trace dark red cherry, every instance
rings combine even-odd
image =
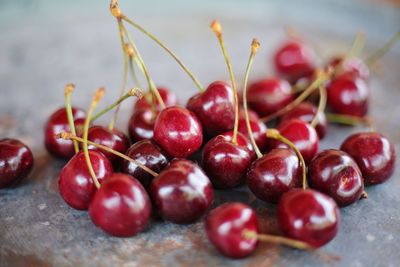
[[[154,127],[154,139],[161,148],[171,157],[185,158],[193,154],[201,147],[203,139],[202,126],[199,120],[195,114],[187,109],[179,106],[175,106],[173,107],[169,107],[161,111],[157,117]]]
[[[204,129],[208,136],[213,136],[233,129],[235,116],[234,97],[232,88],[228,83],[221,81],[217,81],[210,84],[204,92],[196,94],[188,100],[187,108],[196,114],[204,126]]]
[[[171,91],[163,87],[160,87],[157,89],[166,107],[175,106],[177,103],[177,99],[175,94]],[[136,101],[134,108],[134,112],[138,110],[147,109],[151,110],[152,104],[152,94],[151,92],[147,92],[144,96]],[[157,99],[156,100],[156,111],[159,112],[163,109],[162,108]]]
[[[155,172],[158,173],[166,167],[168,163],[167,157],[162,153],[160,149],[153,141],[149,140],[143,140],[134,144],[130,147],[126,153],[127,156],[135,160],[149,168]],[[150,174],[142,169],[136,164],[130,161],[124,160],[122,164],[121,171],[125,173],[129,174],[139,180],[144,187],[148,189],[154,177]]]
[[[113,173],[107,180],[102,183],[101,188],[97,191],[92,200],[89,207],[89,214],[93,223],[107,233],[114,236],[123,237],[128,237],[133,236],[144,229],[147,225],[149,221],[151,213],[151,203],[148,194],[140,183],[135,179],[129,175],[120,173]]]
[[[305,242],[312,246],[317,248],[323,246],[334,238],[338,230],[340,222],[340,214],[336,203],[333,199],[326,195],[311,189],[294,189],[285,193],[280,200],[278,207],[278,223],[283,233],[288,237]]]
[[[247,169],[251,163],[252,157],[247,146],[246,137],[239,133],[238,134],[238,144],[232,143],[232,134],[219,135],[211,139],[204,147],[202,157],[202,166],[204,170],[210,178],[214,186],[218,188],[231,188],[241,184],[244,182],[245,176]]]
[[[340,75],[344,73],[351,73],[356,76],[367,81],[369,79],[370,73],[368,66],[365,63],[362,59],[356,57],[346,58],[343,56],[336,56],[329,61],[327,65],[328,67],[332,67],[335,68],[335,75]]]
[[[28,176],[32,169],[34,163],[34,159],[31,151],[28,146],[23,143],[19,140],[7,138],[0,140],[0,189],[7,187],[21,180]]]
[[[61,138],[56,138],[55,135],[62,132],[70,132],[70,129],[67,116],[66,109],[64,108],[60,108],[50,116],[45,126],[45,141],[44,139],[45,146],[48,152],[54,156],[61,158],[71,158],[74,154],[74,148],[72,140],[65,140]],[[81,127],[82,129],[85,121],[86,114],[82,109],[72,108],[72,111],[77,134],[79,134]]]
[[[396,158],[394,147],[393,145],[386,137],[379,133],[373,132],[365,132],[363,133],[357,133],[350,136],[341,144],[341,149],[349,154],[357,163],[362,173],[366,185],[380,184],[390,178],[394,171]]]
[[[365,116],[368,112],[370,94],[368,86],[364,80],[349,73],[344,73],[331,81],[327,88],[327,103],[334,113],[360,117]]]
[[[285,121],[293,118],[297,118],[302,120],[308,123],[312,123],[311,122],[317,113],[317,107],[313,104],[309,102],[303,102],[291,110],[281,117],[281,121]],[[318,115],[318,122],[315,128],[318,134],[319,139],[321,139],[325,136],[327,129],[327,125],[328,125],[326,116],[324,112],[320,112]]]
[[[271,114],[281,109],[294,100],[294,96],[292,92],[291,85],[287,81],[277,78],[270,78],[257,81],[250,85],[248,89],[247,96],[248,105],[261,116],[266,116]]]
[[[309,182],[311,187],[332,197],[337,203],[341,207],[349,205],[359,200],[364,192],[364,187],[363,178],[360,170],[355,161],[346,153],[342,151],[333,149],[329,149],[321,152],[312,160],[309,166]]]
[[[88,209],[91,200],[97,189],[93,181],[86,163],[85,157],[83,152],[79,152],[71,158],[61,171],[58,182],[60,194],[66,203],[73,208],[80,210],[84,210]],[[106,156],[100,152],[92,150],[89,150],[89,155],[96,177],[100,183],[113,173],[113,168],[111,163]]]
[[[116,128],[114,128],[111,130],[106,127],[101,126],[93,126],[89,128],[88,133],[88,140],[92,141],[92,142],[106,146],[120,153],[124,154],[129,147],[130,142],[127,136],[122,132]],[[117,167],[121,161],[121,158],[107,151],[101,150],[94,146],[88,144],[88,148],[92,150],[97,150],[101,152],[110,160],[114,167]]]
[[[291,149],[282,148],[278,148],[272,150],[252,163],[247,173],[246,180],[247,184],[252,192],[260,199],[267,202],[277,203],[283,194],[289,190],[302,185],[302,172],[298,157]]]
[[[226,203],[212,210],[207,217],[205,223],[205,230],[209,240],[223,255],[233,258],[243,258],[251,254],[255,249],[258,243],[257,236],[250,238],[245,236],[246,232],[259,234],[259,228],[256,215],[252,208],[242,203],[232,202],[234,203]]]
[[[266,125],[262,122],[260,120],[258,116],[253,111],[253,114],[249,113],[249,120],[252,132],[256,143],[260,150],[264,150],[268,144],[268,140],[266,136],[267,129]],[[239,118],[238,131],[248,138],[249,138],[249,134],[247,128],[246,120],[244,114],[239,113]]]
[[[213,191],[211,183],[209,179],[200,168],[194,163],[190,161],[182,159],[175,159],[152,181],[150,193],[153,202],[161,217],[174,223],[182,224],[191,223],[202,217],[212,204],[213,200]]]
[[[309,76],[313,73],[315,68],[314,63],[314,55],[311,49],[306,45],[302,42],[295,40],[291,40],[286,42],[280,46],[275,54],[274,61],[275,69],[277,73],[292,83],[303,77]]]
[[[134,143],[142,140],[149,139],[153,138],[153,132],[155,119],[153,117],[153,112],[149,109],[142,109],[134,111],[128,123],[128,131],[130,138],[132,141]]]
[[[282,135],[293,143],[298,149],[302,155],[305,161],[308,162],[318,153],[319,145],[319,139],[315,129],[307,123],[299,119],[290,119],[279,124],[277,128]],[[281,147],[285,148],[289,147],[287,145],[279,141],[271,140],[270,145],[271,148],[277,148]]]

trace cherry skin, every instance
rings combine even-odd
[[[154,121],[155,121],[153,117],[153,112],[149,109],[139,109],[141,110],[136,110],[132,115],[128,123],[128,130],[129,136],[133,143],[143,140],[153,138]]]
[[[157,89],[166,107],[175,106],[177,103],[177,99],[175,94],[171,91],[166,88],[162,87],[157,88]],[[146,109],[151,110],[152,106],[152,94],[151,92],[147,92],[144,96],[136,101],[134,108],[134,112],[139,110]],[[162,108],[157,99],[156,100],[156,111],[159,112],[163,109]]]
[[[311,161],[309,168],[309,181],[311,187],[332,197],[340,207],[343,207],[351,204],[359,200],[364,192],[364,187],[363,178],[360,170],[355,161],[346,153],[342,151],[333,149],[329,149],[321,152]]]
[[[179,224],[184,224],[191,223],[203,216],[210,207],[213,201],[213,191],[211,183],[209,179],[197,165],[190,161],[182,159],[173,159],[170,163],[152,182],[150,189],[150,193],[153,203],[158,211],[160,216],[166,220]]]
[[[215,187],[223,189],[235,187],[243,183],[247,169],[251,163],[252,157],[248,149],[246,140],[247,138],[238,132],[238,145],[232,143],[232,137],[230,134],[224,135],[219,135],[211,139],[204,147],[202,157],[202,166],[204,170],[210,178]]]
[[[69,126],[67,114],[65,108],[60,108],[51,115],[47,122],[45,126],[45,138],[44,142],[46,148],[49,153],[56,157],[70,159],[74,154],[74,148],[73,141],[69,140],[65,140],[61,138],[56,138],[55,135],[62,132],[69,132],[71,131]],[[76,108],[72,108],[73,118],[77,133],[78,134],[80,133],[80,129],[83,128],[84,122],[85,122],[86,114],[83,110]]]
[[[28,146],[23,143],[19,140],[7,138],[0,140],[0,189],[7,187],[21,180],[28,176],[32,169],[34,164],[34,159],[31,151]]]
[[[139,181],[126,174],[118,173],[113,173],[107,180],[103,182],[101,188],[97,191],[92,200],[89,207],[89,214],[93,223],[107,233],[114,236],[123,237],[128,237],[133,236],[144,229],[147,225],[149,221],[151,213],[151,203],[147,193]]]
[[[327,67],[331,67],[335,68],[335,75],[339,75],[345,73],[351,73],[356,76],[366,81],[369,79],[370,73],[368,66],[365,63],[362,59],[356,57],[346,58],[343,56],[337,56],[333,58],[328,62]]]
[[[295,40],[290,40],[280,46],[275,54],[274,59],[274,63],[276,72],[283,77],[288,80],[292,83],[297,81],[299,79],[313,74],[315,68],[314,63],[314,55],[311,49],[302,42]]]
[[[340,222],[340,213],[336,203],[333,199],[326,195],[311,189],[294,189],[287,192],[282,196],[278,206],[278,223],[283,233],[288,237],[305,242],[316,248],[323,246],[330,241],[336,236]]]
[[[217,81],[210,84],[204,92],[196,94],[188,100],[187,108],[196,114],[202,123],[208,136],[214,136],[233,129],[235,116],[234,97],[232,88],[227,82]]]
[[[248,105],[261,116],[266,116],[271,114],[281,109],[294,100],[294,96],[292,92],[291,85],[287,81],[277,78],[270,78],[257,81],[250,85],[248,89],[247,95]]]
[[[277,203],[284,193],[296,187],[301,187],[302,183],[302,174],[300,164],[297,155],[290,149],[282,148],[278,148],[272,150],[252,163],[247,173],[246,180],[247,184],[250,189],[256,196],[258,198],[266,202]]]
[[[281,121],[285,121],[293,118],[297,118],[304,121],[308,123],[312,123],[311,122],[317,113],[317,107],[313,104],[310,102],[303,102],[291,110],[281,117]],[[325,136],[327,129],[328,124],[326,116],[324,112],[320,112],[318,115],[318,122],[315,128],[317,132],[319,139],[321,139]]]
[[[187,109],[179,106],[172,107],[169,107],[161,111],[157,117],[154,127],[154,139],[161,148],[171,157],[184,158],[188,157],[197,151],[201,147],[203,139],[202,126],[199,120],[195,114]]]
[[[106,146],[116,151],[124,154],[128,148],[130,144],[128,137],[122,132],[116,128],[114,128],[111,130],[106,127],[100,126],[91,126],[88,131],[88,140],[92,141],[92,142]],[[115,168],[118,167],[121,161],[121,158],[107,151],[101,150],[96,147],[89,144],[88,148],[92,150],[97,150],[103,153],[111,162]]]
[[[396,158],[394,147],[393,145],[386,137],[379,133],[373,132],[366,132],[362,133],[357,133],[350,136],[341,144],[341,149],[349,154],[357,163],[363,175],[365,184],[368,185],[378,184],[383,182],[390,178],[394,171]]]
[[[344,73],[331,81],[327,88],[327,102],[332,111],[336,113],[341,114],[360,117],[365,116],[368,112],[369,101],[370,95],[369,89],[365,81],[362,79],[349,73]]]
[[[168,164],[168,160],[166,156],[162,153],[160,149],[153,141],[149,140],[143,140],[134,144],[130,147],[126,153],[127,156],[135,160],[149,168],[155,172],[158,173],[164,169]],[[130,175],[134,177],[139,180],[146,190],[149,189],[151,183],[154,177],[142,169],[136,164],[130,161],[124,160],[122,164],[121,171]]]
[[[79,152],[71,158],[61,171],[58,182],[60,194],[61,196],[68,205],[75,209],[82,210],[88,210],[89,204],[97,189],[93,181],[86,163],[85,157],[83,152]],[[92,150],[89,150],[89,156],[96,176],[99,182],[101,183],[113,173],[113,168],[111,163],[106,156],[100,152]]]
[[[256,143],[260,150],[264,150],[268,144],[268,140],[266,136],[267,128],[265,124],[261,122],[258,116],[255,112],[251,112],[253,113],[249,113],[249,120],[252,132],[254,138]],[[247,128],[246,120],[244,114],[240,113],[239,114],[239,118],[238,131],[248,138],[249,140],[249,134]]]
[[[299,119],[294,118],[283,122],[279,124],[277,128],[282,135],[293,143],[298,149],[302,155],[305,161],[308,162],[317,154],[319,147],[319,139],[315,129],[307,123]],[[279,141],[275,140],[271,140],[270,144],[270,148],[287,148],[287,145]]]
[[[247,232],[259,234],[259,227],[256,215],[252,208],[242,203],[233,202],[221,205],[210,212],[205,221],[205,230],[209,240],[223,255],[233,258],[243,258],[251,254],[255,249],[258,243],[257,237],[248,238],[244,235]]]

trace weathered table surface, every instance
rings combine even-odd
[[[70,209],[58,195],[57,176],[64,163],[51,158],[43,148],[43,124],[53,110],[63,105],[63,85],[72,80],[78,87],[72,99],[77,106],[86,107],[95,88],[104,85],[109,89],[103,106],[117,98],[122,72],[122,62],[116,24],[108,11],[108,1],[86,1],[79,6],[78,2],[60,1],[2,1],[0,3],[0,137],[20,138],[32,147],[35,157],[35,167],[30,177],[17,187],[0,191],[0,266],[262,266],[322,266],[328,263],[314,254],[262,243],[252,257],[242,260],[230,260],[217,253],[204,236],[203,221],[191,225],[180,226],[165,222],[153,222],[144,233],[132,238],[112,238],[93,226],[86,212]],[[169,44],[205,83],[228,77],[224,62],[215,38],[207,26],[212,18],[218,18],[223,23],[227,46],[231,55],[238,80],[242,79],[252,37],[257,36],[263,45],[256,59],[252,78],[261,77],[272,73],[270,57],[273,50],[284,37],[283,25],[291,25],[316,47],[322,59],[347,50],[356,31],[362,29],[368,34],[367,52],[371,52],[397,31],[400,24],[400,11],[398,7],[363,1],[304,1],[202,1],[196,4],[185,1],[161,1],[144,4],[122,3],[125,12],[140,21]],[[330,264],[341,266],[397,266],[400,262],[400,180],[398,167],[391,180],[385,184],[368,188],[369,198],[341,210],[342,224],[338,236],[321,250],[342,257],[341,261]],[[382,62],[381,73],[374,76],[370,83],[373,95],[371,113],[377,120],[378,129],[386,134],[400,152],[400,87],[400,50],[398,45]],[[166,85],[177,92],[182,103],[196,91],[193,84],[164,52],[141,35],[135,35],[151,73],[158,84]],[[243,187],[232,191],[218,192],[215,205],[228,200],[248,202],[258,210],[265,232],[279,233],[275,218],[275,207],[259,202]],[[328,136],[322,143],[322,148],[337,147],[348,134],[362,129],[330,126]],[[125,104],[118,125],[125,130],[132,102]]]

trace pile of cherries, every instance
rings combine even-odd
[[[257,41],[253,40],[243,90],[243,97],[239,98],[230,62],[224,43],[220,24],[214,20],[211,26],[219,41],[232,81],[214,81],[205,89],[176,55],[155,37],[124,15],[118,7],[118,1],[111,1],[111,11],[117,21],[121,35],[124,57],[133,76],[134,69],[142,71],[148,83],[149,91],[141,95],[137,89],[121,95],[117,102],[96,115],[92,114],[104,93],[104,89],[98,89],[88,111],[70,106],[70,97],[74,87],[70,84],[65,87],[66,105],[53,113],[46,123],[44,135],[46,150],[55,157],[68,160],[59,176],[59,192],[64,201],[75,210],[87,210],[94,224],[110,235],[122,237],[133,236],[147,227],[152,216],[179,224],[193,223],[207,214],[213,203],[215,189],[227,190],[239,186],[247,186],[256,197],[265,202],[277,204],[277,218],[283,237],[260,233],[257,215],[251,207],[242,203],[225,203],[211,211],[205,219],[205,230],[210,241],[221,253],[229,257],[240,258],[247,256],[254,251],[259,241],[279,243],[301,249],[314,249],[322,246],[334,238],[340,225],[340,208],[350,205],[367,196],[364,187],[381,183],[389,179],[395,169],[395,153],[393,145],[386,137],[375,131],[356,133],[344,140],[340,148],[319,151],[319,140],[330,134],[327,130],[328,121],[350,124],[365,123],[371,95],[368,86],[370,64],[355,56],[334,57],[325,67],[317,68],[312,50],[300,39],[292,38],[280,46],[275,54],[274,63],[277,75],[254,82],[246,89],[251,64],[259,46]],[[128,24],[142,31],[173,56],[201,90],[187,101],[186,107],[178,105],[175,94],[166,88],[155,88],[137,48],[124,23]],[[0,143],[0,188],[6,187],[27,176],[33,165],[33,156],[28,147],[17,140],[3,139]],[[138,96],[128,127],[129,137],[114,126],[117,110],[109,126],[95,125],[94,120],[118,107],[128,96]],[[126,92],[126,70],[122,90]],[[240,98],[244,108],[239,108]]]

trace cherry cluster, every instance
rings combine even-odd
[[[284,236],[276,236],[260,233],[257,216],[251,207],[243,203],[225,203],[209,212],[205,220],[205,231],[211,243],[224,255],[235,258],[245,257],[254,251],[259,241],[272,242],[308,250],[323,246],[335,237],[340,224],[340,207],[348,206],[367,196],[365,186],[381,183],[389,179],[395,168],[395,153],[393,145],[385,136],[373,130],[353,134],[343,141],[340,149],[319,150],[319,141],[328,134],[327,127],[329,122],[353,125],[362,124],[373,127],[368,114],[370,95],[368,82],[372,65],[399,39],[400,33],[365,61],[358,56],[363,44],[363,35],[358,35],[349,53],[333,58],[323,67],[315,65],[315,55],[301,38],[293,36],[276,51],[273,63],[278,76],[256,81],[247,86],[251,66],[260,44],[253,38],[242,91],[240,98],[223,37],[221,25],[214,20],[210,27],[216,35],[228,68],[230,82],[214,81],[206,89],[179,58],[159,39],[122,13],[116,0],[112,0],[110,9],[118,24],[124,59],[124,72],[120,96],[117,101],[98,113],[93,113],[105,92],[104,87],[97,90],[87,111],[71,106],[71,96],[75,86],[68,83],[65,88],[65,106],[52,114],[45,126],[45,146],[50,155],[69,160],[59,174],[59,192],[64,201],[74,209],[87,210],[93,223],[110,235],[122,237],[133,236],[147,227],[153,215],[176,224],[193,223],[206,215],[213,202],[215,189],[227,190],[245,184],[257,198],[265,202],[277,204],[278,223]],[[124,25],[129,24],[149,37],[170,54],[195,83],[200,92],[190,98],[185,107],[178,105],[176,95],[165,87],[156,87],[130,33]],[[32,154],[27,146],[16,140],[6,139],[0,141],[0,189],[28,175],[33,164]],[[120,104],[131,96],[137,97],[128,126],[129,137],[115,127]],[[95,124],[96,119],[114,110],[111,123],[107,126]],[[148,91],[144,92],[137,76],[138,69],[146,80]],[[129,73],[136,87],[126,91]]]

